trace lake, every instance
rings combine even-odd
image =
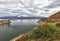
[[[35,27],[38,20],[36,19],[28,19],[30,20],[27,19],[25,20],[11,20],[11,23],[9,24],[0,25],[0,41],[8,41],[13,38],[19,35],[20,34],[26,33],[30,31]]]

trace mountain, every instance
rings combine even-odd
[[[40,16],[33,16],[35,17],[30,16],[26,17],[27,16],[19,16],[21,17],[15,16],[2,16],[4,17],[0,17],[0,19],[35,19],[44,18],[46,17]]]

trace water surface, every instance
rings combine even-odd
[[[4,25],[0,25],[0,41],[8,41],[13,38],[20,34],[26,33],[32,30],[36,25],[37,19],[34,19],[30,20],[11,20],[12,24],[11,22],[10,25],[6,24]]]

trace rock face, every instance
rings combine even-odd
[[[40,19],[38,22],[40,24],[45,24],[46,23],[56,25],[54,24],[60,23],[60,11],[47,18]]]
[[[9,24],[10,22],[10,20],[0,20],[0,24]]]
[[[49,17],[50,18],[56,19],[60,19],[60,11],[56,13]]]

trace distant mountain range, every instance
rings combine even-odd
[[[30,17],[32,16],[26,17],[27,16],[22,17],[24,16],[19,17],[15,16],[3,16],[5,17],[0,17],[0,19],[36,19],[43,18],[47,18],[42,16],[38,16]]]

